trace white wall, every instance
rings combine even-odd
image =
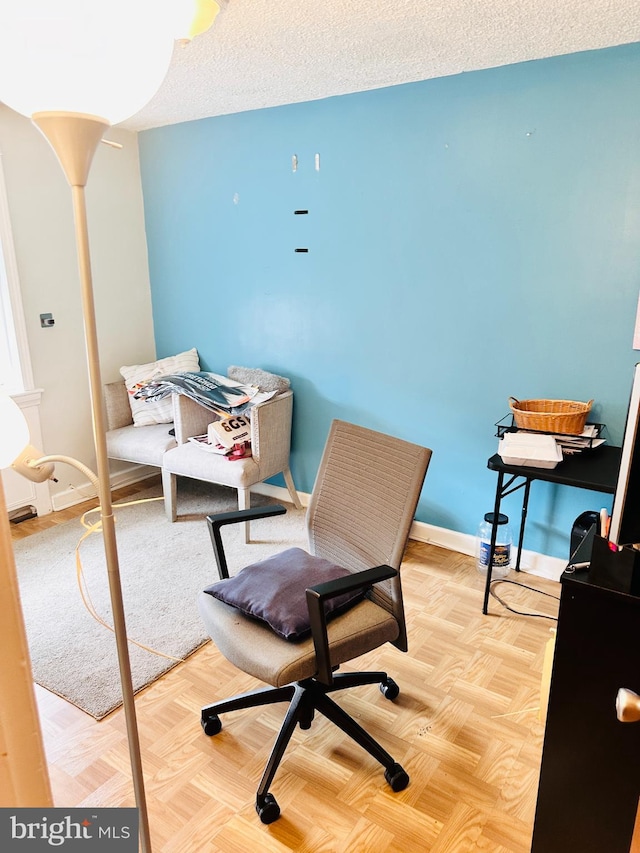
[[[0,104],[0,149],[3,155],[8,200],[32,362],[35,386],[43,389],[41,417],[44,452],[74,456],[91,467],[95,467],[78,270],[76,257],[71,193],[52,149],[31,122]],[[153,360],[155,353],[137,135],[114,128],[105,135],[125,146],[119,150],[100,144],[92,166],[86,192],[94,287],[103,381],[117,379],[120,365]],[[81,475],[69,466],[57,466],[58,483],[50,485],[55,506],[55,496],[84,481]],[[41,329],[39,314],[52,312],[56,325],[49,329]]]

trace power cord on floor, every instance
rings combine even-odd
[[[87,521],[87,517],[93,513],[100,512],[102,507],[98,506],[87,511],[80,517],[80,522],[85,529],[85,533],[81,537],[76,546],[76,571],[78,586],[83,603],[90,614],[99,624],[115,633],[115,628],[99,615],[91,599],[83,569],[80,554],[80,548],[83,541],[94,533],[101,532],[102,528],[101,518],[94,522]],[[178,662],[182,662],[184,658],[179,658],[154,649],[128,637],[129,642],[148,652]],[[162,496],[113,504],[113,509],[163,500]]]
[[[531,617],[547,619],[552,621],[557,622],[557,617],[551,616],[545,614],[539,613],[518,611],[503,601],[495,591],[494,586],[502,583],[515,585],[526,589],[544,596],[552,598],[559,601],[559,597],[519,582],[505,579],[497,579],[491,581],[490,588],[490,595],[509,611],[515,614]]]

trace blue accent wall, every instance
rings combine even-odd
[[[310,492],[330,421],[336,416],[428,445],[435,451],[416,518],[473,535],[484,513],[492,509],[496,478],[485,465],[497,448],[494,423],[508,412],[508,397],[595,400],[593,417],[607,424],[609,441],[620,444],[635,361],[632,340],[640,282],[640,45],[636,44],[482,71],[323,100],[196,121],[140,133],[140,149],[156,340],[159,357],[196,346],[205,369],[224,371],[229,364],[258,366],[290,376],[295,394],[292,470],[298,488]],[[581,511],[612,505],[608,496],[537,482],[532,490],[525,548],[556,556],[567,556],[572,522]],[[518,492],[502,505],[516,523],[521,500]]]

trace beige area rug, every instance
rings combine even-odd
[[[184,658],[208,641],[196,607],[197,592],[218,578],[205,515],[237,508],[236,491],[190,480],[178,480],[178,522],[171,524],[166,520],[162,500],[115,508],[117,542],[128,638],[176,658]],[[77,580],[75,549],[85,530],[77,520],[15,542],[14,547],[22,602],[35,681],[100,720],[121,704],[121,691],[114,633],[93,618],[83,603]],[[252,522],[251,544],[245,544],[242,525],[229,525],[222,529],[230,572],[291,546],[307,547],[303,512],[287,504],[287,515]],[[110,600],[102,537],[99,533],[90,535],[80,547],[84,578],[94,609],[107,622],[112,625]],[[134,690],[139,691],[178,663],[142,649],[129,642]],[[160,485],[139,494],[138,499],[161,495]],[[253,497],[253,505],[277,502],[258,495]]]

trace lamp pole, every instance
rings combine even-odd
[[[85,188],[92,160],[104,132],[109,125],[105,120],[85,114],[58,112],[40,112],[33,115],[32,120],[48,141],[57,155],[72,192],[77,253],[80,278],[83,317],[88,367],[94,440],[96,455],[99,497],[103,536],[120,676],[135,797],[139,813],[140,850],[144,853],[151,853],[150,829],[146,800],[125,619],[113,512],[106,441],[104,408],[89,247],[85,193]]]

